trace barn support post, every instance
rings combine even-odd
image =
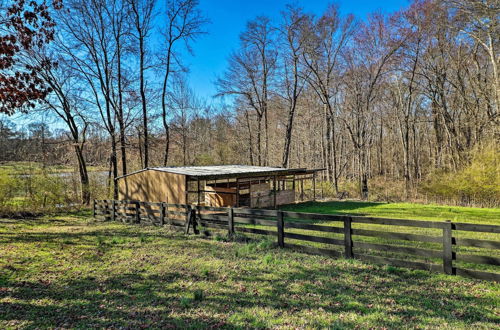
[[[324,197],[324,181],[322,178],[321,183],[321,198],[323,201]]]
[[[277,197],[276,199],[277,191],[277,178],[275,175],[273,178],[273,200],[274,208],[278,207],[277,206]]]
[[[197,203],[199,206],[201,201],[200,190],[200,180],[201,179],[197,178]]]
[[[300,191],[301,201],[305,200],[304,199],[304,178],[302,177],[300,181]]]
[[[185,177],[184,175],[185,180],[184,178],[185,195],[185,204],[189,204],[189,182],[187,174]],[[176,203],[178,203],[177,201]]]
[[[316,172],[313,172],[313,177],[312,181],[313,185],[313,201],[316,201]]]
[[[453,275],[453,262],[452,239],[453,241],[452,234],[452,224],[450,220],[448,220],[444,223],[443,232],[443,269],[444,273],[449,275]]]
[[[239,178],[236,178],[236,207],[239,207],[240,205],[240,199],[239,201],[240,193],[239,195],[240,191],[240,183]]]

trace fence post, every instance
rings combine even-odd
[[[191,206],[188,205],[186,209],[185,232],[185,234],[189,234],[189,229],[191,222]]]
[[[352,218],[348,216],[344,218],[344,236],[345,256],[347,258],[353,258],[352,239],[352,225],[351,227],[352,222]]]
[[[115,200],[112,200],[111,205],[112,211],[111,209],[112,217],[112,221],[115,221],[116,219],[116,213],[115,208],[116,210],[115,204]],[[108,203],[107,205],[109,205]]]
[[[235,232],[234,225],[234,212],[232,207],[231,206],[228,210],[228,232],[229,236],[233,236]]]
[[[278,246],[282,248],[284,248],[284,220],[283,211],[279,210],[277,212],[277,226],[278,242]]]
[[[443,232],[443,269],[444,273],[449,275],[453,275],[453,262],[452,239],[452,224],[450,220],[448,220],[444,223]]]
[[[94,198],[93,203],[93,218],[97,217],[96,216],[96,201]]]
[[[190,218],[192,223],[193,229],[193,233],[197,235],[198,233],[199,235],[199,229],[197,227],[198,224],[196,218],[196,209],[193,209],[189,212],[191,213]]]
[[[135,203],[136,208],[135,221],[136,223],[140,223],[140,203],[138,202]]]
[[[165,204],[162,202],[160,205],[160,226],[164,226],[165,209]]]

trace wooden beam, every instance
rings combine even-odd
[[[239,178],[237,178],[236,181],[236,207],[239,207],[240,202],[239,200],[240,194],[239,196],[240,187]]]
[[[316,174],[314,171],[313,176],[313,180],[312,178],[313,182],[312,182],[313,184],[313,201],[316,201]]]
[[[276,202],[276,195],[277,191],[276,189],[277,187],[276,176],[274,176],[273,181],[273,192],[274,208],[276,208],[277,207]]]

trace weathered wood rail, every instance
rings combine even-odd
[[[191,230],[197,234],[201,227],[227,231],[230,236],[238,232],[245,233],[275,236],[279,247],[293,249],[298,251],[335,257],[353,258],[375,263],[425,270],[500,282],[500,257],[491,256],[491,250],[500,250],[500,242],[499,238],[500,226],[463,223],[378,218],[357,216],[303,213],[274,210],[235,208],[225,208],[165,203],[152,203],[132,201],[95,200],[93,204],[93,216],[102,219],[162,226],[167,225],[187,233]],[[474,233],[486,233],[490,236],[496,236],[494,240],[464,238],[460,237],[465,232]],[[431,231],[435,235],[395,232],[402,228]],[[471,269],[470,264],[487,265],[487,271]],[[472,255],[470,251],[461,252],[462,247],[475,248]],[[370,225],[369,229],[352,227],[359,224]],[[378,230],[370,228],[376,226],[384,226]],[[409,242],[420,246],[408,246]],[[315,223],[328,222],[328,225]]]

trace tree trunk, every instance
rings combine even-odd
[[[111,163],[113,178],[112,176],[113,181],[109,183],[113,185],[113,199],[118,199],[118,188],[116,184],[116,179],[118,176],[117,152],[116,144],[116,140],[113,134],[111,137],[111,150],[110,163]]]
[[[147,168],[149,165],[149,140],[148,142],[149,136],[148,129],[147,106],[145,89],[144,66],[144,59],[145,55],[144,44],[144,37],[141,36],[139,39],[140,57],[140,91],[142,107],[143,127],[144,140],[143,141],[144,168]]]
[[[86,164],[81,146],[75,145],[74,149],[77,157],[79,171],[81,188],[81,200],[84,205],[89,205],[91,196],[90,193],[89,178]]]

